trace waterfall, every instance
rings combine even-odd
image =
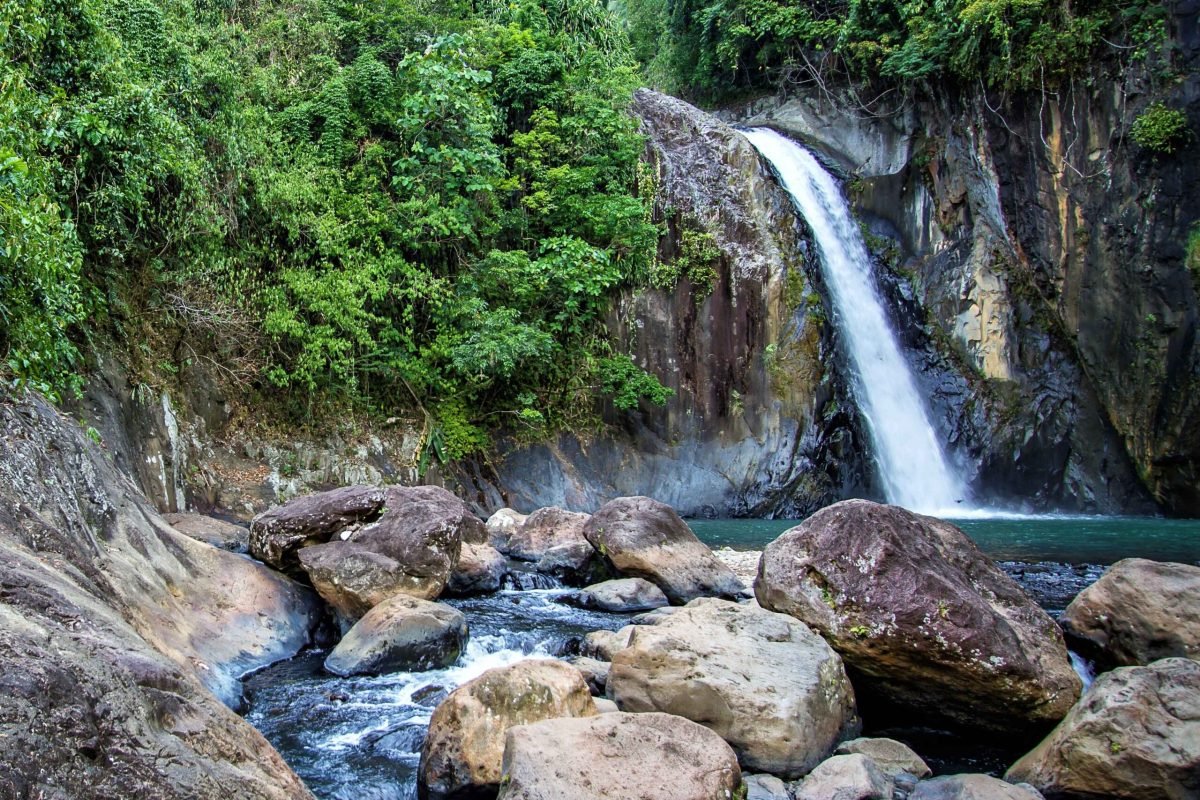
[[[877,468],[888,502],[922,513],[951,516],[966,509],[959,505],[967,498],[965,486],[946,460],[913,377],[891,327],[872,274],[870,259],[858,226],[835,180],[806,149],[768,128],[745,131],[753,146],[776,168],[782,184],[813,231],[824,277],[833,303],[834,321],[847,344],[855,393],[873,444]]]

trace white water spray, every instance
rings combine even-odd
[[[857,399],[874,446],[877,467],[888,502],[922,513],[943,516],[961,515],[967,495],[963,482],[947,463],[909,368],[902,354],[875,285],[868,254],[859,229],[835,180],[806,149],[770,129],[756,129],[744,132],[754,146],[775,167],[784,186],[814,233],[823,272],[834,307],[834,320],[848,344]]]

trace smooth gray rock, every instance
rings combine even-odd
[[[721,738],[708,729],[677,716],[657,713],[633,714],[617,712],[581,719],[553,719],[509,729],[504,750],[503,771],[505,778],[497,800],[614,800],[634,797],[638,800],[730,800],[742,781],[735,754]]]
[[[489,544],[501,552],[505,552],[508,545],[509,537],[523,524],[527,517],[510,508],[501,508],[490,516],[485,525]]]
[[[732,746],[744,768],[792,777],[804,774],[828,755],[839,740],[858,731],[854,693],[837,654],[817,634],[793,618],[756,607],[712,598],[699,598],[653,625],[633,626],[628,647],[614,653],[605,692],[626,712],[659,711],[683,716],[711,728]]]
[[[942,776],[921,781],[910,795],[908,800],[1043,800],[1042,795],[1033,788],[1025,785],[1017,785],[982,774],[961,774],[957,775]]]
[[[745,800],[793,800],[792,794],[788,790],[787,786],[782,780],[775,776],[767,774],[755,774],[747,775],[743,774],[743,781],[747,789]]]
[[[795,789],[795,800],[892,800],[894,784],[890,776],[885,773],[869,758],[860,754],[834,756],[818,764]]]
[[[922,758],[905,744],[890,738],[859,738],[840,743],[835,750],[838,755],[860,754],[869,758],[881,771],[890,776],[894,776],[900,773],[907,773],[918,778],[928,777],[933,773]]]
[[[586,587],[576,594],[575,600],[581,607],[617,613],[621,613],[651,610],[669,605],[669,601],[664,593],[655,585],[641,578],[626,578],[607,581]]]
[[[326,670],[340,676],[435,669],[453,665],[467,644],[468,632],[466,617],[459,611],[451,607],[405,595],[397,595],[373,607],[346,633],[323,663]]]

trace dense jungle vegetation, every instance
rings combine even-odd
[[[625,109],[638,79],[626,37],[600,0],[517,0],[513,2],[429,2],[425,0],[1,0],[0,49],[6,56],[0,81],[0,346],[9,378],[56,394],[77,390],[86,338],[104,333],[137,356],[161,324],[188,325],[219,348],[225,369],[301,411],[317,399],[340,398],[376,412],[421,408],[431,420],[429,450],[451,458],[486,446],[487,430],[511,426],[535,431],[586,423],[598,393],[627,408],[643,397],[662,402],[667,390],[609,346],[600,321],[616,289],[648,279],[660,233],[650,219],[649,182],[638,168],[643,143]]]
[[[937,81],[939,86],[1018,90],[1052,85],[1083,72],[1102,49],[1114,50],[1136,60],[1162,45],[1168,4],[1150,0],[806,0],[619,0],[637,57],[645,64],[649,80],[663,90],[696,100],[714,102],[743,92],[790,83],[808,85],[847,79],[886,91]]]
[[[58,396],[78,391],[91,339],[104,338],[161,374],[178,366],[157,359],[156,332],[170,326],[210,348],[225,375],[303,417],[315,403],[339,403],[385,415],[400,409],[424,412],[429,454],[449,459],[488,447],[490,431],[509,430],[531,436],[594,424],[598,396],[624,409],[669,393],[609,343],[602,320],[616,293],[624,287],[656,286],[680,273],[657,264],[652,172],[638,163],[644,145],[626,111],[633,88],[645,81],[700,101],[837,72],[899,83],[940,80],[1017,89],[1076,73],[1098,47],[1118,41],[1133,55],[1162,38],[1162,5],[1111,0],[622,0],[611,7],[601,0],[0,0],[0,377]]]

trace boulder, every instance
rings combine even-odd
[[[446,591],[451,594],[460,596],[495,592],[501,587],[508,565],[507,559],[500,552],[490,545],[463,542],[458,560],[447,581]]]
[[[116,798],[186,798],[190,800],[301,800],[312,796],[271,745],[230,707],[240,701],[242,674],[294,655],[307,641],[321,610],[315,594],[260,563],[193,540],[173,529],[74,420],[31,393],[14,394],[0,385],[0,655],[0,797],[105,800]]]
[[[677,716],[658,713],[608,713],[585,719],[554,719],[512,728],[508,732],[503,761],[504,782],[497,800],[613,800],[617,798],[636,798],[640,800],[729,800],[740,786],[741,778],[737,760],[729,746],[710,730]]]
[[[459,558],[464,537],[477,541],[483,538],[483,524],[469,512],[457,497],[439,487],[422,486],[418,487],[395,487],[387,489],[382,516],[360,527],[344,529],[328,543],[305,547],[297,553],[300,563],[321,596],[335,609],[344,629],[381,601],[397,594],[407,594],[424,599],[434,599],[442,593]]]
[[[750,775],[743,775],[743,781],[746,788],[745,800],[793,800],[792,794],[785,783],[777,777],[767,774],[754,774]]]
[[[586,587],[578,592],[574,598],[580,607],[618,613],[624,613],[650,610],[669,605],[666,595],[655,585],[641,578],[627,578],[606,581]]]
[[[541,574],[554,576],[567,585],[581,585],[604,579],[612,574],[605,561],[585,539],[558,544],[547,549],[535,563],[535,571]]]
[[[1068,711],[1081,691],[1081,680],[1072,668],[1059,627],[960,530],[946,522],[860,499],[830,505],[772,542],[764,551],[755,588],[761,606],[796,617],[819,631],[842,656],[865,705],[869,698],[889,712],[975,730],[987,730],[1025,737],[1050,728]]]
[[[835,755],[822,762],[800,783],[795,792],[795,800],[892,800],[894,788],[892,779],[869,758],[861,754]]]
[[[753,606],[702,597],[653,625],[633,627],[628,646],[613,655],[605,693],[625,712],[659,711],[679,715],[709,727],[732,746],[744,768],[790,777],[804,774],[825,758],[840,739],[857,730],[854,694],[839,657],[820,636],[795,619]]]
[[[683,604],[702,596],[737,597],[746,589],[730,569],[713,555],[710,549],[699,541],[685,523],[671,507],[647,497],[624,497],[607,502],[583,526],[583,535],[622,575],[644,578],[660,587],[672,603]]]
[[[583,526],[589,518],[587,514],[572,512],[556,507],[546,507],[536,511],[525,519],[523,523],[509,534],[505,547],[498,548],[511,557],[520,560],[535,562],[542,558],[553,547],[569,544],[587,543],[582,534]]]
[[[567,664],[552,660],[527,660],[505,667],[493,669],[457,688],[433,711],[417,774],[420,798],[435,800],[473,793],[494,793],[501,783],[501,766],[506,734],[509,728],[551,718],[592,716],[598,713],[580,672]]]
[[[569,663],[581,672],[593,695],[604,695],[611,663],[584,656],[575,656],[566,660]]]
[[[387,490],[377,487],[349,486],[297,498],[279,507],[273,508],[255,517],[250,528],[250,552],[255,558],[296,577],[304,577],[296,558],[296,552],[301,548],[327,542],[335,535],[376,519],[382,514]]]
[[[1172,800],[1200,797],[1200,663],[1189,659],[1174,658],[1157,661],[1147,666],[1119,668],[1099,676],[1087,693],[1046,739],[1011,767],[1006,776],[1010,780],[1028,782],[1048,795],[1071,794],[1145,800]]]
[[[1162,658],[1177,657],[1200,659],[1200,567],[1138,559],[1125,559],[1111,566],[1098,581],[1085,589],[1071,602],[1059,620],[1072,647],[1102,667],[1145,665]]]
[[[634,627],[630,625],[622,628],[618,631],[603,630],[593,631],[587,634],[580,646],[580,655],[605,662],[610,662],[616,653],[627,646]]]
[[[163,519],[180,533],[218,548],[241,554],[249,553],[249,531],[246,527],[228,521],[205,515],[193,513],[169,513],[163,515]]]
[[[435,669],[452,665],[465,648],[468,634],[466,619],[461,612],[448,606],[405,595],[396,595],[371,608],[346,634],[325,660],[325,670],[341,676]]]
[[[619,713],[619,707],[612,701],[603,697],[594,697],[593,700],[598,713]]]
[[[521,514],[510,508],[502,508],[491,515],[486,522],[485,528],[488,542],[493,547],[502,552],[506,551],[509,538],[527,519],[527,515]]]
[[[960,774],[939,777],[921,781],[909,796],[909,800],[1043,800],[1042,795],[1032,787],[1027,785],[1016,785],[984,774]]]
[[[904,743],[888,738],[859,738],[840,743],[834,753],[841,755],[860,754],[869,758],[885,775],[894,776],[903,772],[919,778],[925,778],[933,773],[922,758]]]

